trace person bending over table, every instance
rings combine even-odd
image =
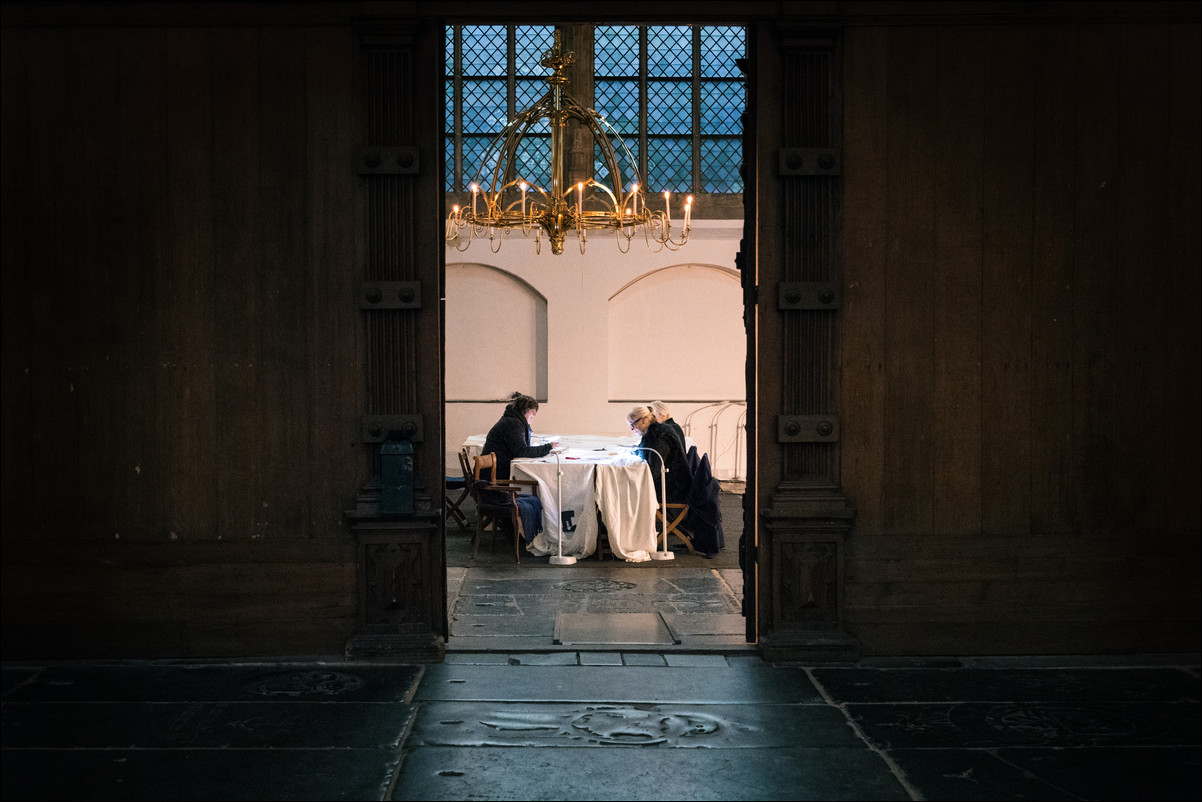
[[[690,489],[691,479],[682,441],[674,430],[664,423],[658,422],[652,409],[648,406],[639,405],[632,408],[626,417],[631,430],[641,435],[638,454],[648,463],[654,478],[657,502],[662,502],[660,472],[661,454],[667,468],[666,483],[667,497],[666,501],[672,503],[685,503]]]
[[[682,427],[673,419],[665,403],[657,400],[652,402],[650,406],[656,422],[663,424],[670,428],[677,436],[682,453],[687,454],[687,449],[685,437]]]
[[[531,396],[514,391],[500,419],[489,429],[481,454],[496,453],[496,479],[510,479],[511,461],[516,458],[537,458],[545,456],[558,446],[557,442],[531,446],[532,423],[539,409],[539,402]],[[542,505],[537,495],[521,494],[516,497],[527,543],[533,540],[541,529]],[[508,496],[500,491],[483,491],[486,499],[506,504]],[[502,521],[503,529],[509,522]]]

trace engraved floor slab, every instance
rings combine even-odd
[[[847,725],[844,714],[833,706],[764,704],[740,706],[712,705],[658,705],[545,703],[537,704],[471,702],[436,702],[423,705],[408,743],[429,746],[586,747],[599,746],[657,746],[683,748],[761,749],[783,747],[855,747],[864,745]]]
[[[558,613],[555,620],[554,641],[560,645],[637,645],[680,644],[680,639],[659,613]]]
[[[704,800],[910,800],[910,796],[877,755],[865,749],[828,748],[712,749],[633,748],[629,746],[596,746],[583,758],[578,749],[419,747],[406,754],[390,799],[397,800]]]
[[[515,665],[495,666],[446,663],[430,666],[415,695],[414,702],[493,700],[524,702],[554,702],[734,704],[771,702],[782,704],[826,704],[803,668],[755,666],[749,662],[735,670],[728,666],[710,668],[693,666],[676,667],[549,665]]]

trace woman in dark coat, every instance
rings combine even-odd
[[[531,426],[540,404],[534,397],[514,392],[501,417],[488,433],[482,450],[483,454],[496,453],[496,479],[510,479],[511,461],[516,458],[536,458],[546,456],[555,447],[555,443],[531,446]],[[522,521],[525,542],[531,542],[541,529],[542,504],[536,495],[521,494],[516,499]],[[507,503],[508,497],[504,492],[483,490],[483,497],[495,503]],[[502,527],[508,529],[508,522],[502,520]]]
[[[660,472],[661,454],[667,469],[666,484],[668,503],[686,503],[691,483],[691,476],[680,438],[672,428],[656,421],[652,409],[647,406],[635,406],[626,416],[631,429],[641,435],[640,456],[649,463],[654,478],[657,501],[661,501],[661,477]]]
[[[664,402],[660,401],[653,401],[650,406],[656,422],[663,424],[670,428],[677,436],[682,452],[687,454],[688,449],[682,427],[673,419],[668,408]]]
[[[482,450],[482,454],[495,453],[497,458],[496,479],[509,479],[511,462],[516,458],[537,458],[545,456],[550,453],[555,444],[551,443],[531,446],[532,422],[539,409],[539,402],[534,397],[514,392],[501,417],[488,433]]]

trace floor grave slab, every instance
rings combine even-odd
[[[342,662],[326,665],[310,663],[263,665],[250,663],[216,666],[196,666],[127,664],[42,667],[25,678],[24,683],[5,692],[5,701],[179,701],[183,702],[281,700],[320,700],[384,702],[405,700],[417,685],[421,669],[415,666],[386,666]]]
[[[398,745],[412,715],[411,706],[398,704],[297,702],[115,703],[70,702],[43,704],[5,701],[2,709],[4,748],[135,748],[158,749],[202,748],[215,749],[246,748],[328,748],[334,745],[344,748],[391,748]]]
[[[1056,746],[1071,747],[1113,745],[1185,745],[1198,743],[1199,720],[1197,704],[1151,703],[964,702],[960,703],[851,704],[846,707],[868,738],[883,748],[915,748],[944,746],[950,743],[975,748],[1013,746]]]
[[[836,700],[849,702],[926,701],[942,702],[1007,700],[1022,701],[1088,701],[1199,700],[1200,682],[1195,674],[1176,668],[1130,668],[1119,670],[1108,668],[917,668],[831,668],[817,667],[814,672],[816,679]]]
[[[831,706],[762,704],[741,706],[701,705],[538,704],[459,702],[433,702],[422,706],[409,742],[425,746],[521,746],[532,747],[659,746],[688,748],[753,749],[784,747],[863,747],[840,710]]]
[[[802,668],[768,667],[733,670],[728,666],[719,668],[619,666],[524,666],[502,667],[439,664],[429,668],[415,695],[415,701],[454,700],[500,700],[530,702],[555,701],[740,704],[761,702],[766,699],[779,703],[802,704],[824,704],[823,700]]]
[[[599,614],[583,614],[559,613],[555,618],[554,637],[555,644],[564,646],[605,644],[624,645],[680,644],[679,637],[658,613]]]
[[[205,802],[227,799],[264,800],[272,799],[353,800],[386,799],[391,779],[401,759],[397,750],[350,749],[152,750],[131,749],[99,750],[71,749],[23,752],[18,760],[6,762],[2,778],[3,798],[29,800],[172,800]]]
[[[865,749],[685,749],[615,747],[594,747],[582,761],[579,749],[539,749],[419,747],[405,754],[391,800],[762,800],[909,800],[909,795],[877,755]]]

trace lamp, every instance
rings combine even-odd
[[[663,549],[651,552],[650,558],[661,560],[674,560],[675,554],[668,549],[667,523],[668,519],[667,512],[666,475],[667,471],[666,462],[662,454],[652,447],[636,446],[632,450],[650,451],[659,455],[661,492],[660,495],[660,512],[664,531],[662,541]]]
[[[556,458],[557,468],[557,513],[560,517],[558,528],[558,554],[550,556],[549,561],[551,565],[571,565],[576,563],[576,556],[563,556],[563,524],[562,501],[562,467],[558,451],[552,451]]]
[[[631,153],[614,128],[596,111],[583,105],[564,90],[574,55],[563,48],[561,29],[555,29],[553,46],[539,63],[555,71],[547,79],[548,89],[541,99],[509,121],[485,151],[471,189],[471,208],[454,205],[446,221],[446,240],[462,252],[474,238],[488,237],[491,251],[498,252],[503,238],[510,230],[519,230],[527,237],[534,232],[536,253],[540,252],[544,232],[555,255],[562,255],[564,239],[569,230],[577,233],[581,254],[585,251],[587,229],[614,230],[620,252],[629,253],[630,242],[640,231],[652,252],[680,249],[689,239],[692,196],[687,197],[680,236],[672,238],[671,192],[663,192],[664,209],[650,209]],[[602,162],[603,181],[594,176],[566,185],[564,178],[567,121],[575,120],[588,128],[595,151]],[[550,133],[550,187],[544,187],[518,169],[518,156],[523,140],[545,119]]]

